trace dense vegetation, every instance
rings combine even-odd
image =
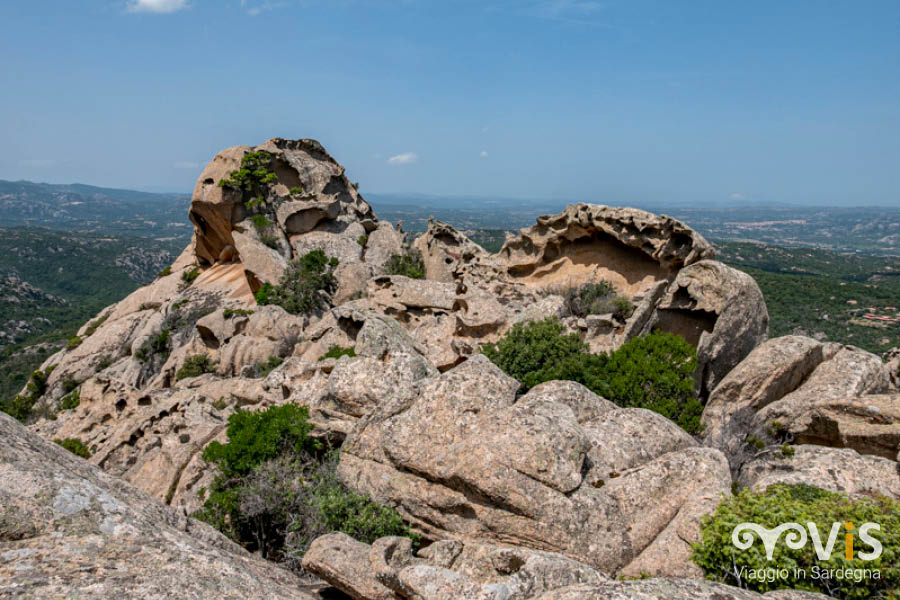
[[[79,457],[87,459],[92,455],[87,445],[80,440],[75,438],[67,438],[65,439],[55,439],[54,442]]]
[[[699,433],[702,405],[695,396],[693,374],[697,366],[696,350],[680,337],[666,333],[653,333],[635,338],[610,354],[592,354],[577,334],[565,332],[565,327],[553,318],[514,326],[497,344],[485,344],[482,348],[483,353],[508,374],[518,380],[525,390],[547,381],[568,380],[579,382],[598,394],[621,406],[647,408],[669,418],[690,433]]]
[[[425,276],[424,263],[420,252],[415,249],[406,249],[405,253],[392,255],[385,267],[385,273],[388,275],[398,275],[407,277],[413,279],[423,279]]]
[[[703,570],[709,578],[762,592],[791,588],[817,591],[839,599],[900,598],[900,503],[884,498],[867,498],[851,499],[844,495],[801,484],[795,485],[779,484],[760,494],[745,490],[721,503],[714,514],[705,516],[701,523],[701,540],[694,545],[693,559]],[[757,536],[753,545],[744,551],[736,548],[732,542],[732,532],[737,525],[745,522],[754,523],[770,529],[785,523],[815,523],[822,539],[822,544],[826,544],[834,523],[843,524],[849,522],[855,524],[853,531],[855,552],[868,552],[872,549],[859,538],[859,526],[868,522],[880,524],[880,532],[869,532],[883,545],[883,552],[879,558],[867,562],[855,556],[853,560],[846,560],[844,538],[848,531],[841,525],[837,541],[829,560],[819,561],[811,540],[803,548],[795,550],[788,547],[782,537],[776,547],[773,560],[768,562],[762,542]],[[837,569],[871,569],[880,571],[880,578],[816,579],[813,574],[816,567],[820,570]],[[753,578],[738,578],[742,568],[747,570],[786,569],[788,577],[770,581]]]
[[[197,377],[204,374],[210,373],[214,373],[216,368],[216,362],[206,355],[200,354],[188,357],[176,373],[176,381],[192,377]]]
[[[280,306],[292,314],[307,314],[317,312],[330,306],[331,297],[338,287],[333,273],[339,262],[336,258],[329,258],[322,250],[314,250],[301,257],[290,262],[277,286],[265,284],[256,292],[256,302],[261,305],[271,304]]]
[[[195,516],[211,524],[239,543],[267,558],[286,563],[295,569],[312,538],[338,530],[367,543],[386,535],[412,535],[394,509],[373,503],[368,497],[349,491],[337,479],[335,472],[338,457],[336,451],[328,451],[312,437],[307,408],[290,404],[255,412],[239,410],[229,417],[226,443],[211,442],[204,451],[203,458],[217,467],[217,475],[206,496],[203,507]]]
[[[866,314],[894,318],[900,313],[900,271],[895,258],[848,254],[812,249],[783,248],[747,243],[719,243],[720,259],[752,275],[763,292],[770,315],[770,336],[775,337],[794,333],[814,336],[821,339],[854,345],[879,354],[900,344],[900,322],[865,319]]]
[[[564,299],[566,312],[570,315],[581,318],[591,315],[612,314],[614,318],[624,322],[633,313],[633,306],[629,298],[616,292],[615,288],[608,281],[599,281],[599,282],[563,288],[548,288],[544,292],[561,295]]]
[[[327,352],[322,355],[318,360],[320,362],[330,358],[338,359],[343,356],[353,357],[357,356],[353,347],[344,347],[337,345],[332,345]]]

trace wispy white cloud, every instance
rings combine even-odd
[[[745,199],[745,195],[741,193],[737,192],[735,192],[730,195],[731,200],[736,201],[741,201]]]
[[[262,1],[258,0],[241,0],[241,7],[245,9],[246,13],[251,16],[257,16],[264,12],[287,6],[290,3],[283,1],[274,1],[266,0]]]
[[[392,156],[386,161],[390,164],[395,165],[403,165],[415,163],[419,157],[416,153],[412,152]]]
[[[483,158],[487,158],[489,155],[487,151],[486,150],[482,150],[480,153],[480,157]]]
[[[201,166],[199,163],[191,161],[178,161],[173,164],[174,169],[181,169],[190,170],[197,169]]]
[[[144,12],[162,14],[174,13],[174,12],[188,8],[189,4],[187,0],[130,0],[127,6],[127,12]]]

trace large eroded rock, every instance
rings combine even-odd
[[[698,575],[696,567],[689,561],[690,541],[698,539],[698,520],[729,493],[731,483],[725,459],[717,450],[700,447],[672,423],[646,410],[617,408],[573,382],[549,382],[516,400],[518,384],[480,354],[442,375],[423,379],[403,389],[359,420],[343,446],[339,475],[349,486],[397,507],[416,527],[431,537],[517,545],[538,550],[561,553],[608,573]]]
[[[203,598],[234,597],[251,599],[292,598],[313,598],[302,591],[300,580],[290,573],[250,555],[209,526],[184,516],[181,512],[165,506],[130,485],[30,432],[4,414],[0,416],[0,597],[131,598],[163,599],[175,596]]]

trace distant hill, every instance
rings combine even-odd
[[[79,184],[59,185],[20,181],[14,182],[0,180],[0,227],[26,226],[120,235],[186,240],[190,237],[192,229],[187,218],[190,194],[161,194],[97,187]]]
[[[122,237],[89,233],[18,227],[0,229],[0,397],[13,396],[24,384],[28,373],[59,348],[67,337],[104,307],[119,300],[143,284],[153,280],[159,271],[169,265],[185,245],[184,241],[160,241],[148,238]]]

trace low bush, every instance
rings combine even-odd
[[[298,185],[290,188],[289,193],[292,195],[302,195],[304,192],[302,185]]]
[[[761,493],[744,490],[721,503],[714,514],[705,516],[701,522],[701,539],[693,547],[693,560],[704,572],[708,578],[761,592],[789,588],[819,592],[839,599],[900,598],[900,502],[884,498],[854,498],[802,484],[790,485],[778,484]],[[827,543],[835,523],[839,524],[836,542],[829,560],[819,561],[812,540],[800,549],[791,549],[786,545],[784,535],[779,539],[771,561],[767,560],[762,540],[755,534],[753,546],[742,551],[732,543],[732,533],[737,525],[749,522],[771,529],[785,523],[815,523],[823,545]],[[873,550],[859,538],[859,526],[868,522],[880,524],[880,531],[872,531],[868,534],[879,540],[883,548],[881,557],[865,562],[855,553]],[[848,568],[878,570],[880,577],[848,578],[831,578],[815,577],[814,573]],[[747,572],[785,569],[787,577],[771,579],[747,576]],[[845,560],[845,536],[847,532],[853,534],[854,559]],[[844,523],[854,523],[854,529],[848,532]]]
[[[76,389],[61,398],[58,404],[58,408],[60,411],[76,409],[80,404],[80,391]]]
[[[415,249],[408,249],[405,253],[392,255],[385,267],[385,273],[388,275],[396,275],[405,276],[412,279],[424,279],[425,275],[424,262],[420,252]]]
[[[328,258],[322,250],[314,250],[299,258],[290,262],[276,287],[266,283],[256,292],[256,302],[261,305],[271,304],[280,306],[292,314],[310,314],[321,310],[330,306],[331,297],[337,288],[337,282],[333,274],[338,262],[336,258]]]
[[[18,395],[9,399],[0,400],[0,410],[21,422],[26,422],[31,415],[36,400],[32,397],[28,395]]]
[[[260,241],[265,245],[270,248],[274,250],[279,250],[280,248],[279,239],[275,236],[271,234],[267,233],[260,233]]]
[[[193,284],[195,280],[199,277],[200,271],[198,267],[193,267],[183,272],[181,277],[182,283],[182,288],[186,288]]]
[[[169,266],[158,272],[157,277],[158,278],[167,277],[165,276],[171,275],[172,271],[171,267]]]
[[[569,287],[558,292],[550,290],[555,293],[559,293],[564,296],[566,312],[570,315],[582,318],[589,315],[604,314],[611,314],[620,321],[625,321],[633,312],[633,305],[628,297],[617,294],[614,287],[606,280],[574,287]]]
[[[332,345],[327,352],[318,358],[319,363],[320,362],[330,358],[338,359],[343,356],[356,357],[355,349],[352,347],[344,347],[336,345]]]
[[[199,354],[188,357],[176,373],[176,381],[192,377],[196,377],[207,373],[211,373],[215,372],[216,366],[216,362],[211,359],[206,355]]]
[[[84,337],[89,337],[104,323],[105,323],[109,315],[106,315],[95,320],[89,324],[85,331]]]
[[[194,515],[213,525],[250,550],[270,559],[284,562],[295,568],[312,539],[327,532],[342,531],[368,543],[384,535],[409,535],[409,530],[397,513],[345,488],[335,476],[338,454],[333,451],[322,454],[322,445],[308,435],[311,430],[306,407],[289,404],[257,412],[238,411],[229,417],[226,444],[213,442],[204,450],[203,458],[217,467],[217,475],[206,496],[203,507]]]
[[[54,439],[53,441],[73,454],[86,459],[90,458],[91,453],[87,445],[80,440],[75,438],[68,438],[64,439]]]
[[[697,367],[696,350],[679,336],[657,332],[634,338],[612,353],[595,355],[588,352],[588,347],[576,333],[565,333],[565,328],[557,319],[549,319],[516,325],[498,342],[482,346],[482,352],[505,372],[519,381],[525,391],[543,382],[555,380],[572,380],[580,383],[622,407],[638,407],[653,410],[674,421],[689,433],[695,434],[701,431],[700,418],[703,406],[695,396],[693,375]]]
[[[164,329],[157,334],[149,338],[134,354],[135,359],[141,362],[145,362],[149,361],[158,355],[164,357],[168,357],[170,350],[170,330]]]
[[[73,350],[79,346],[80,346],[83,340],[79,336],[75,335],[76,336],[69,337],[66,344],[66,350]]]
[[[257,229],[264,229],[273,224],[266,216],[260,214],[256,214],[251,216],[251,221]]]
[[[255,366],[256,378],[265,378],[275,369],[283,363],[283,359],[278,356],[271,356],[267,361],[258,363]]]
[[[228,319],[237,316],[249,316],[255,313],[253,310],[239,309],[235,309],[227,308],[223,310],[223,318]]]

